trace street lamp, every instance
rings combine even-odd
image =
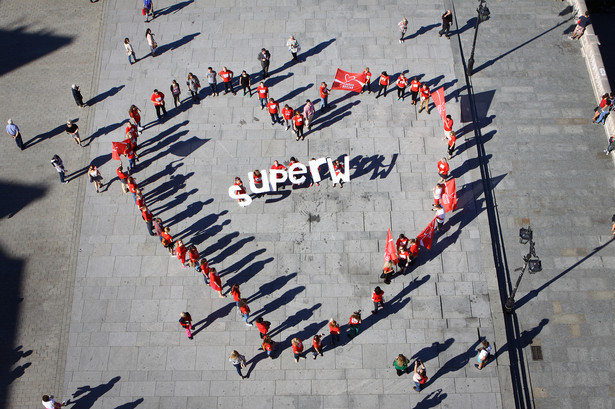
[[[490,12],[486,4],[485,5],[485,0],[479,0],[479,6],[477,9],[478,14],[476,23],[471,55],[468,61],[467,72],[470,77],[473,73],[474,57],[475,47],[476,44],[477,34],[480,23],[487,20],[490,14]]]
[[[510,313],[514,310],[515,301],[514,299],[515,295],[524,273],[527,267],[531,275],[532,274],[542,271],[541,261],[535,252],[535,244],[533,240],[533,233],[530,226],[527,228],[521,228],[519,234],[521,244],[530,243],[530,248],[528,254],[523,257],[524,263],[523,267],[515,269],[515,271],[521,270],[521,273],[518,278],[511,294],[506,301],[504,307],[505,312]]]

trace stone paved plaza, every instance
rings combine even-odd
[[[3,337],[4,408],[37,407],[44,392],[75,403],[68,408],[515,408],[512,351],[519,351],[528,398],[526,408],[612,407],[613,282],[611,258],[591,250],[609,241],[607,205],[614,187],[607,181],[613,166],[603,153],[604,132],[586,118],[595,103],[579,47],[561,35],[569,23],[548,29],[570,18],[563,3],[522,0],[520,6],[493,0],[491,20],[481,24],[472,85],[478,101],[481,128],[512,280],[524,249],[517,241],[518,228],[531,222],[545,271],[523,279],[515,317],[503,317],[474,130],[467,114],[467,89],[463,66],[472,43],[474,6],[446,2],[361,0],[340,2],[169,0],[154,2],[159,16],[145,24],[138,0],[50,1],[49,11],[31,0],[0,2],[5,41],[25,37],[36,49],[2,70],[2,111],[21,126],[28,148],[20,153],[7,136],[1,154],[6,167],[2,183],[2,262],[12,275],[5,277],[5,315],[10,328]],[[327,112],[317,113],[312,131],[299,143],[282,125],[271,125],[256,96],[230,95],[210,96],[205,75],[208,66],[250,72],[254,89],[262,77],[256,55],[263,46],[272,53],[270,96],[297,109],[309,98],[319,106],[319,83],[331,85],[337,67],[350,72],[388,72],[393,82],[401,71],[444,91],[459,137],[451,168],[458,187],[459,209],[450,215],[430,250],[423,249],[411,273],[386,285],[380,280],[387,230],[414,238],[433,219],[431,191],[438,179],[436,164],[446,151],[440,116],[434,108],[430,115],[397,98],[392,85],[386,98],[332,91]],[[140,159],[133,175],[144,192],[147,205],[186,245],[194,244],[220,273],[227,298],[220,298],[193,268],[183,268],[147,230],[130,194],[122,194],[110,143],[123,140],[129,105],[141,108],[146,128],[139,139]],[[324,179],[320,186],[271,193],[242,208],[226,193],[237,175],[247,184],[249,171],[269,168],[275,159],[286,165],[292,155],[304,164],[311,158],[349,156],[352,180],[341,189]],[[253,314],[272,322],[272,335],[281,347],[271,360],[261,349],[257,328],[244,326],[228,290],[239,283]],[[430,380],[422,393],[413,392],[411,375],[397,376],[392,364],[399,353],[424,360]],[[333,348],[329,344],[327,321],[334,316],[346,331],[350,314],[363,309],[361,335]],[[324,356],[295,363],[289,341],[298,335],[307,347],[317,333],[326,333]],[[475,367],[478,344],[483,337],[495,342],[496,359],[479,372]],[[437,37],[442,11],[455,6],[458,26],[450,40]],[[66,119],[77,117],[87,148],[77,147],[60,127]],[[69,185],[60,185],[49,161],[54,152],[62,156],[72,174]],[[84,175],[90,163],[99,166],[108,187],[98,194]],[[168,117],[159,123],[150,99],[154,87],[165,93]],[[199,104],[192,104],[185,82],[188,71],[198,75],[203,87]],[[70,83],[79,83],[93,105],[80,111],[70,97]],[[240,380],[228,358],[234,349],[246,356],[248,379]],[[379,284],[385,292],[385,310],[370,317],[372,289]],[[190,311],[196,325],[192,341],[177,323],[181,311]],[[300,63],[292,64],[285,42],[292,33],[301,42]],[[160,55],[151,57],[144,36],[147,26],[155,33]],[[140,62],[129,66],[122,44],[129,36]],[[182,88],[182,105],[174,109],[169,87],[174,78]],[[405,44],[399,44],[397,24],[402,17],[410,19]],[[531,361],[529,345],[542,345],[544,362]],[[575,389],[577,371],[594,387],[581,393]],[[577,278],[560,278],[576,261],[584,264]],[[49,75],[26,93],[21,85],[45,72]],[[511,339],[504,323],[514,318],[518,333]],[[80,22],[72,28],[63,15]],[[564,201],[564,186],[574,190]]]

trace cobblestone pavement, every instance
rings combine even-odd
[[[64,375],[77,247],[79,237],[85,180],[81,177],[64,186],[59,183],[57,173],[49,163],[55,152],[62,157],[70,175],[79,170],[87,162],[88,149],[78,148],[64,132],[63,127],[67,119],[76,119],[83,135],[87,132],[92,107],[80,110],[72,100],[71,83],[80,84],[86,101],[95,96],[94,75],[102,11],[101,5],[82,1],[70,0],[57,1],[5,0],[0,3],[0,39],[4,57],[0,69],[0,111],[2,115],[2,149],[0,153],[2,172],[0,179],[0,261],[2,276],[0,280],[2,317],[0,387],[0,408],[31,408],[39,406],[42,393],[61,395]],[[20,128],[26,147],[21,153],[3,129],[10,117]]]
[[[113,93],[96,106],[90,160],[101,168],[107,182],[113,179],[116,163],[110,159],[111,142],[121,140],[127,108],[134,103],[142,109],[147,127],[141,138],[141,157],[135,177],[145,190],[147,204],[171,226],[172,233],[197,247],[218,268],[225,284],[240,284],[255,317],[263,315],[273,324],[274,339],[283,346],[276,360],[265,359],[256,328],[247,328],[233,309],[232,300],[219,298],[193,269],[184,269],[147,232],[130,195],[123,195],[116,179],[102,195],[86,188],[63,393],[86,407],[181,407],[326,408],[421,407],[492,408],[501,406],[497,361],[478,372],[474,367],[478,336],[494,337],[474,196],[478,174],[472,150],[462,150],[451,162],[460,192],[460,210],[452,215],[430,252],[425,251],[411,275],[396,278],[389,287],[378,281],[387,229],[416,236],[433,218],[431,189],[437,181],[436,163],[446,150],[438,112],[418,114],[408,101],[396,101],[394,87],[386,98],[332,92],[329,110],[315,118],[314,129],[299,143],[280,124],[273,127],[255,97],[224,95],[213,97],[204,89],[200,105],[185,101],[175,110],[168,90],[172,79],[177,79],[187,100],[186,73],[194,72],[204,85],[206,68],[227,66],[237,74],[245,69],[260,81],[257,53],[264,46],[272,53],[271,78],[267,79],[273,97],[296,108],[307,98],[317,101],[320,82],[331,84],[336,67],[357,73],[368,65],[376,75],[385,69],[394,77],[404,69],[435,87],[444,86],[452,116],[459,125],[460,114],[451,43],[436,35],[443,3],[322,2],[303,5],[289,2],[208,2],[157,2],[162,13],[147,26],[135,1],[107,1],[98,93]],[[236,175],[246,180],[249,170],[269,168],[273,160],[349,155],[354,179],[341,190],[324,181],[321,186],[273,194],[241,209],[226,193]],[[312,335],[325,331],[330,316],[344,324],[355,309],[364,309],[362,334],[334,349],[325,348],[324,356],[295,364],[289,346],[290,338],[299,335],[309,344]],[[423,393],[414,393],[410,376],[397,377],[391,363],[399,353],[424,359],[431,381]],[[168,119],[158,125],[149,97],[155,87],[167,94]],[[250,359],[248,380],[239,379],[227,357],[234,348]],[[369,317],[371,290],[382,284],[388,306],[377,317]],[[178,325],[179,312],[188,310],[198,323],[195,338],[190,342]],[[293,33],[299,40],[304,61],[293,66],[284,42]],[[160,56],[146,56],[145,27],[155,32]],[[129,36],[141,61],[129,66],[121,42]],[[410,20],[406,42],[399,45],[397,23],[405,14]]]

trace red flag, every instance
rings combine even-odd
[[[390,228],[389,227],[388,231],[384,257],[385,262],[390,260],[391,261],[395,264],[399,263],[398,262],[398,258],[396,250],[394,241],[393,240]]]
[[[434,218],[424,230],[416,238],[419,243],[424,247],[428,249],[432,248],[431,247],[436,222],[434,216]]]
[[[457,197],[455,180],[456,179],[452,178],[445,183],[445,187],[443,190],[441,198],[441,203],[445,211],[448,212],[457,209]]]
[[[342,70],[338,68],[331,89],[336,89],[348,91],[352,91],[360,93],[366,81],[366,76],[362,73],[350,73]]]
[[[445,88],[441,87],[431,93],[434,103],[439,112],[443,122],[444,122],[447,114],[446,115],[446,110],[444,93],[444,89]]]
[[[117,160],[121,160],[119,155],[125,154],[128,147],[126,142],[112,142],[112,159]]]

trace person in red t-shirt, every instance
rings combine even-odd
[[[136,204],[137,208],[141,208],[141,207],[145,206],[144,197],[142,191],[139,189],[138,188],[136,195]]]
[[[445,182],[448,177],[449,170],[449,166],[445,157],[442,157],[440,161],[437,164],[438,169],[438,173],[441,178],[440,182]]]
[[[178,259],[182,264],[183,269],[188,267],[185,265],[186,261],[186,256],[187,250],[185,246],[182,241],[183,240],[177,240],[175,244],[175,254]]]
[[[127,181],[127,185],[129,190],[133,195],[134,200],[136,205],[136,196],[138,189],[138,185],[134,178],[130,177],[129,177]]]
[[[234,185],[240,187],[240,190],[237,191],[238,194],[246,194],[246,191],[242,181],[239,177],[235,177]],[[244,199],[240,199],[242,198],[238,199],[238,203],[240,203],[244,201]]]
[[[242,316],[244,320],[246,326],[253,326],[253,324],[249,323],[248,322],[249,317],[250,313],[251,312],[249,307],[245,298],[241,298],[239,302],[239,309]]]
[[[430,114],[429,104],[430,98],[430,90],[428,86],[424,83],[423,83],[420,89],[420,99],[419,114],[424,108],[426,109],[428,114]]]
[[[379,306],[384,309],[384,305],[383,296],[384,292],[378,285],[374,290],[372,295],[372,299],[374,306],[374,310],[371,310],[372,314],[377,314]]]
[[[334,161],[333,162],[333,166],[335,174],[338,175],[343,171],[343,165],[338,161],[340,160],[336,160]],[[341,188],[343,188],[343,182],[340,178],[339,183]],[[338,184],[335,183],[332,183],[332,187],[334,187]]]
[[[444,121],[444,136],[443,140],[446,138],[448,138],[452,132],[454,123],[452,119],[451,115],[447,115]]]
[[[400,98],[405,101],[405,90],[408,85],[408,81],[404,74],[402,73],[401,73],[398,78],[396,82],[397,88],[397,93],[398,97],[397,99],[399,102]]]
[[[144,205],[144,206],[140,207],[141,213],[142,213],[142,217],[147,226],[148,232],[150,236],[154,236],[155,235],[153,227],[153,215],[149,209]]]
[[[448,141],[448,149],[447,149],[449,157],[447,158],[450,159],[453,157],[454,149],[455,151],[456,136],[455,132],[451,131],[450,135],[447,137]]]
[[[236,284],[232,286],[230,292],[236,304],[237,311],[238,315],[240,313],[239,308],[239,303],[241,299],[241,294],[240,289],[238,284]]]
[[[270,114],[271,119],[272,123],[271,124],[272,126],[280,122],[279,115],[278,116],[279,107],[279,103],[277,102],[272,98],[270,98],[267,107]]]
[[[417,77],[414,77],[410,83],[411,101],[411,105],[416,105],[416,103],[418,99],[418,95],[421,85],[421,84]]]
[[[322,349],[323,348],[321,339],[324,335],[325,334],[320,334],[319,336],[318,334],[313,336],[313,359],[315,360],[317,357],[317,355],[323,356]]]
[[[199,259],[199,253],[195,245],[191,245],[188,250],[189,262],[190,267],[196,268],[195,267],[197,266]]]
[[[337,344],[335,343],[340,341],[340,328],[336,321],[332,317],[329,321],[329,327],[331,339],[331,343],[334,347],[335,345]]]
[[[419,246],[415,239],[411,239],[409,243],[410,244],[409,251],[410,255],[408,264],[410,265],[414,264],[415,261],[418,256],[419,252]]]
[[[296,362],[299,362],[299,358],[304,359],[305,359],[305,357],[303,353],[303,349],[304,349],[302,341],[300,338],[293,338],[291,342],[292,344],[292,348],[294,356]]]
[[[367,66],[363,72],[363,74],[365,74],[366,79],[362,89],[361,94],[365,92],[367,90],[369,95],[370,93],[371,95],[370,82],[372,74],[370,71],[370,70]]]
[[[268,98],[268,88],[269,87],[265,86],[264,82],[261,82],[257,88],[258,95],[259,97],[259,101],[261,106],[261,110],[262,110],[267,106]]]
[[[299,141],[299,139],[304,140],[304,132],[303,134],[305,119],[301,112],[298,109],[296,112],[295,110],[295,115],[293,118],[293,129],[296,134],[296,140]]]
[[[385,70],[383,71],[379,79],[379,90],[377,95],[376,98],[379,98],[382,92],[384,91],[384,97],[386,97],[388,85],[389,85],[389,77]]]
[[[123,166],[120,164],[116,172],[121,184],[122,190],[125,194],[129,192],[128,183],[129,174],[128,173],[123,171]]]
[[[400,247],[407,248],[408,243],[408,239],[404,234],[400,234],[396,242],[396,247]]]
[[[170,229],[169,227],[165,227],[160,236],[162,245],[168,250],[171,255],[172,257],[173,255],[173,249],[174,245],[172,236],[170,234]]]
[[[402,246],[398,246],[398,260],[399,258],[398,265],[400,274],[405,274],[406,269],[408,265],[409,256],[409,252],[406,248]]]
[[[206,258],[202,258],[199,263],[197,270],[198,271],[202,273],[205,283],[205,284],[209,285],[209,277],[210,269],[208,265],[208,262]]]
[[[262,317],[258,317],[255,322],[256,322],[257,329],[259,330],[259,335],[262,340],[265,336],[266,336],[269,329],[270,329],[271,323],[267,321],[265,321]]]
[[[180,325],[184,328],[189,339],[192,340],[193,338],[191,331],[193,328],[191,315],[187,312],[182,312],[179,321]]]
[[[273,163],[273,166],[272,164],[271,169],[284,170],[287,168],[279,163],[276,159]],[[283,183],[281,184],[276,184],[276,192],[278,188],[279,188],[283,190],[285,189],[285,184]]]
[[[276,345],[270,336],[265,336],[264,335],[263,340],[261,347],[264,351],[266,351],[268,357],[272,358],[271,354],[276,347]]]
[[[382,278],[384,278],[384,283],[388,285],[395,270],[394,269],[394,264],[391,260],[387,260],[384,264],[383,267],[383,271],[381,277]]]
[[[156,111],[157,116],[159,121],[163,116],[166,116],[167,112],[166,110],[164,98],[165,98],[164,94],[156,89],[154,89],[153,93],[150,99],[154,104]]]
[[[216,269],[212,267],[212,268],[209,269],[209,283],[213,290],[219,293],[220,298],[226,298],[226,296],[222,294],[222,285],[221,280],[218,273]]]
[[[282,114],[284,118],[285,122],[286,130],[290,129],[292,125],[292,120],[294,112],[294,111],[287,103],[282,109]]]
[[[328,97],[331,91],[327,88],[327,84],[324,82],[322,82],[320,88],[319,87],[320,92],[321,102],[320,108],[321,114],[328,106]]]
[[[361,321],[361,310],[359,310],[354,312],[351,316],[349,320],[349,324],[350,328],[348,333],[347,334],[348,338],[352,339],[352,338],[356,337],[359,333]]]
[[[137,126],[140,134],[143,129],[141,123],[140,109],[134,105],[131,105],[130,109],[129,110],[129,115],[133,120]]]
[[[222,71],[219,72],[219,76],[221,77],[224,84],[225,89],[225,93],[226,95],[228,92],[232,92],[234,96],[236,93],[233,88],[232,83],[233,76],[233,72],[225,67],[223,67]]]

